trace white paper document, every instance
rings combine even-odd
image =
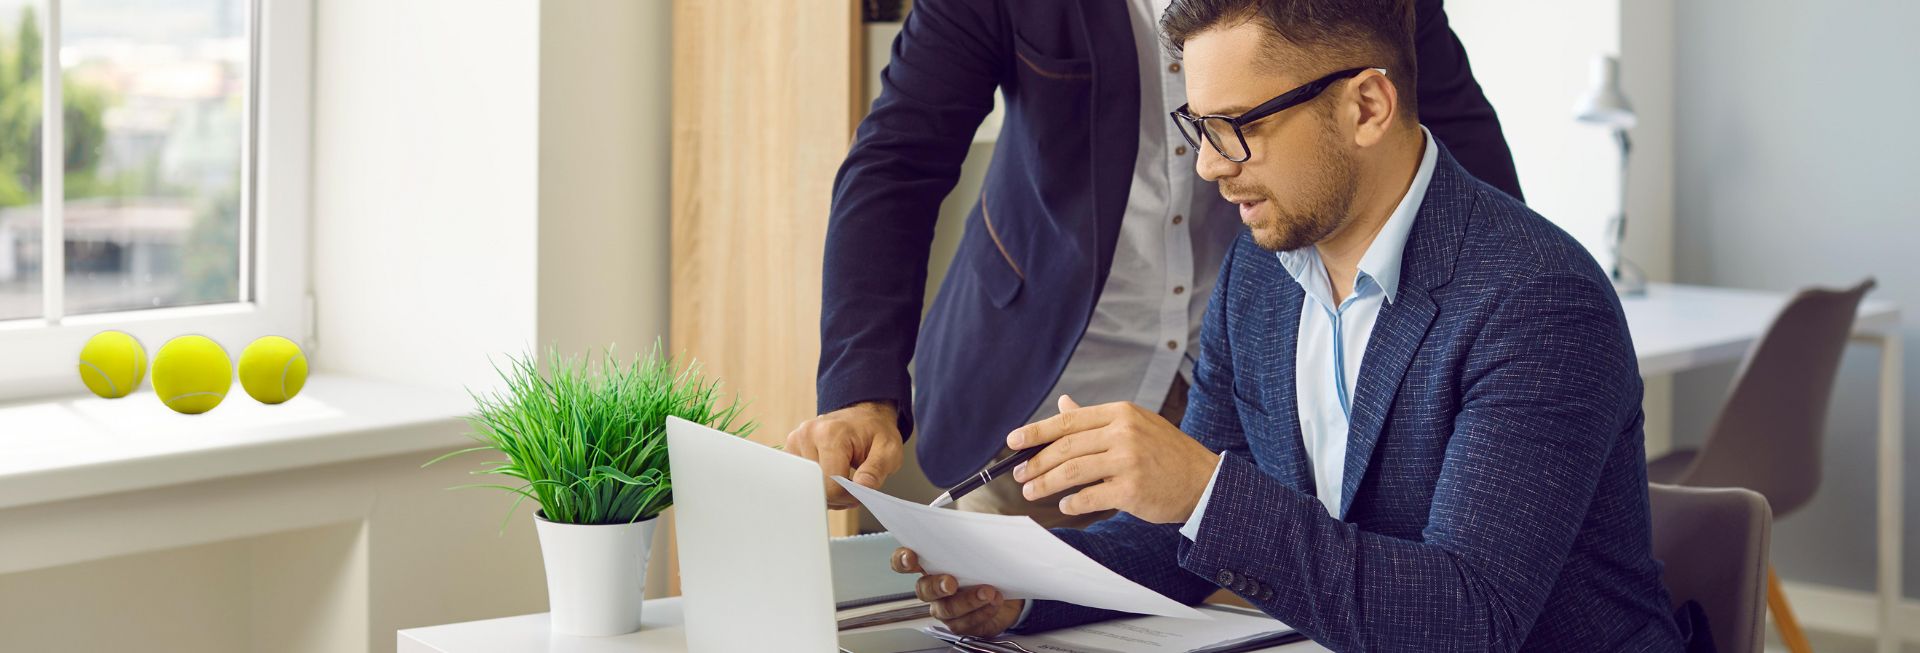
[[[1208,620],[1207,615],[1123,577],[1070,546],[1027,517],[995,515],[934,508],[890,496],[839,477],[833,479],[854,495],[904,546],[914,551],[925,571],[956,576],[961,586],[992,585],[1008,598],[1058,600],[1086,606],[1140,614]]]

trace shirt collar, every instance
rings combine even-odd
[[[1396,299],[1405,248],[1420,206],[1424,199],[1437,163],[1437,149],[1431,133],[1422,125],[1424,144],[1420,165],[1406,192],[1362,257],[1357,267],[1359,278],[1370,279],[1382,289],[1389,304]],[[1306,274],[1319,272],[1320,266],[1316,248],[1310,246],[1276,253],[1283,266],[1297,282],[1307,285]]]

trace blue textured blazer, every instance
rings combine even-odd
[[[1642,387],[1623,312],[1606,276],[1575,240],[1509,196],[1469,176],[1443,147],[1407,244],[1398,299],[1382,308],[1365,354],[1354,395],[1340,520],[1317,501],[1296,413],[1294,359],[1302,290],[1274,256],[1243,235],[1226,258],[1202,328],[1202,346],[1183,431],[1225,456],[1196,540],[1189,542],[1174,524],[1152,524],[1123,513],[1083,531],[1056,530],[1058,536],[1114,570],[1180,601],[1196,603],[1223,587],[1334,650],[1585,651],[1680,650],[1682,643],[1652,551],[1641,411]],[[1089,607],[1038,601],[1021,630],[1042,630],[1115,616]]]

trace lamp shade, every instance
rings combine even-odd
[[[1632,129],[1638,121],[1620,86],[1618,59],[1613,56],[1603,54],[1595,58],[1592,70],[1592,82],[1589,90],[1576,107],[1576,119],[1582,122],[1601,125],[1619,129]]]

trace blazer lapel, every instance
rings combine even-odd
[[[1299,322],[1304,292],[1282,271],[1278,271],[1274,285],[1281,289],[1279,301],[1268,304],[1267,317],[1260,325],[1276,335],[1273,349],[1262,354],[1272,357],[1273,364],[1260,366],[1261,405],[1269,412],[1281,452],[1279,470],[1282,481],[1293,488],[1309,495],[1315,494],[1315,484],[1305,448],[1299,419],[1295,368]],[[1271,264],[1276,271],[1282,267],[1275,259]]]
[[[1345,517],[1371,458],[1372,452],[1384,425],[1395,394],[1436,313],[1435,306],[1425,290],[1403,287],[1398,294],[1398,301],[1383,306],[1367,345],[1355,391],[1342,480],[1341,519]]]
[[[1401,282],[1396,301],[1383,306],[1367,345],[1356,385],[1342,479],[1341,517],[1344,521],[1365,474],[1399,388],[1438,311],[1430,292],[1449,281],[1470,214],[1471,180],[1446,149],[1439,146],[1436,164],[1403,254]]]

